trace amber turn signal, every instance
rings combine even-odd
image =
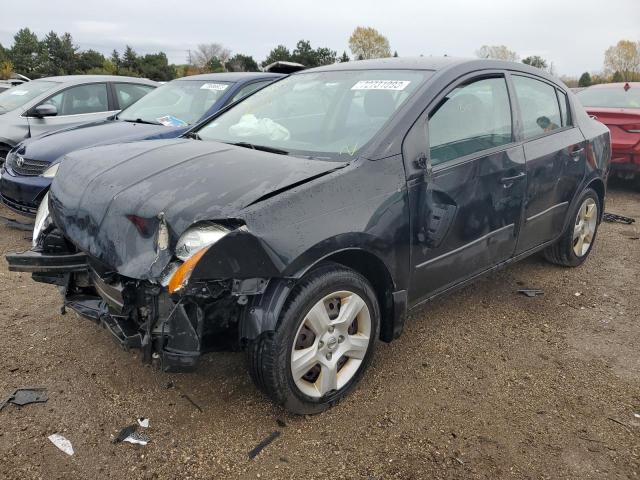
[[[207,252],[208,248],[206,247],[197,252],[182,264],[176,271],[171,278],[168,285],[168,292],[171,294],[181,289],[186,284],[190,277],[193,270],[202,256]]]

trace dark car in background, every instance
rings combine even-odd
[[[125,109],[118,114],[107,119],[49,133],[38,137],[25,140],[15,147],[8,155],[0,183],[0,198],[7,207],[25,216],[34,216],[38,206],[48,189],[57,168],[56,161],[69,152],[94,145],[150,139],[177,138],[194,124],[226,106],[246,96],[260,88],[282,77],[282,75],[267,73],[219,73],[190,76],[171,81]]]
[[[611,140],[613,153],[611,163],[612,174],[624,178],[634,180],[640,189],[640,82],[601,84],[588,87],[576,95],[589,114],[607,126],[611,133]]]
[[[0,93],[0,167],[4,162],[8,151],[25,138],[34,137],[46,132],[106,118],[131,104],[158,86],[156,82],[140,78],[106,75],[71,75],[67,76],[48,77],[23,83]]]
[[[106,327],[123,346],[142,349],[144,360],[157,359],[165,370],[194,367],[200,355],[223,344],[246,349],[253,380],[273,401],[296,413],[315,413],[333,405],[357,385],[371,360],[377,338],[388,342],[401,334],[408,311],[481,276],[541,250],[553,263],[574,267],[583,263],[591,251],[604,207],[610,149],[608,128],[590,118],[563,83],[541,70],[517,63],[482,60],[403,58],[342,63],[296,73],[267,87],[177,139],[102,146],[71,153],[64,160],[36,219],[33,250],[7,255],[10,271],[32,271],[34,280],[61,285],[66,306]]]

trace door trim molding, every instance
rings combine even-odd
[[[485,240],[493,236],[506,230],[513,229],[516,225],[513,223],[492,231],[474,240],[455,249],[445,253],[439,256],[416,265],[415,269],[422,268],[432,263],[440,260],[457,253],[467,248]]]
[[[550,212],[555,209],[564,206],[566,206],[570,203],[567,201],[565,201],[558,204],[552,206],[544,210],[529,217],[527,217],[525,221],[528,222],[536,219]]]

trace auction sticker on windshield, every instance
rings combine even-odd
[[[410,81],[394,80],[361,80],[356,83],[350,90],[390,90],[399,91],[403,90],[411,83]]]
[[[158,122],[165,126],[179,127],[188,125],[187,123],[180,119],[171,115],[161,117],[157,118]]]
[[[209,90],[222,91],[226,90],[228,88],[228,84],[212,83],[205,83],[199,88],[202,89]]]

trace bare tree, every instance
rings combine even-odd
[[[605,72],[609,74],[619,73],[623,81],[631,81],[640,78],[640,42],[635,42],[627,40],[621,40],[614,46],[609,47],[605,52],[605,57],[604,62]]]
[[[216,59],[223,65],[230,59],[231,51],[220,44],[216,43],[212,43],[210,44],[199,44],[193,53],[190,55],[192,59],[193,65],[202,70],[206,70],[211,66],[213,61]]]
[[[487,45],[483,45],[480,49],[476,51],[476,55],[480,58],[491,59],[503,60],[517,62],[519,58],[518,54],[507,47],[503,45],[495,45],[491,46]]]

